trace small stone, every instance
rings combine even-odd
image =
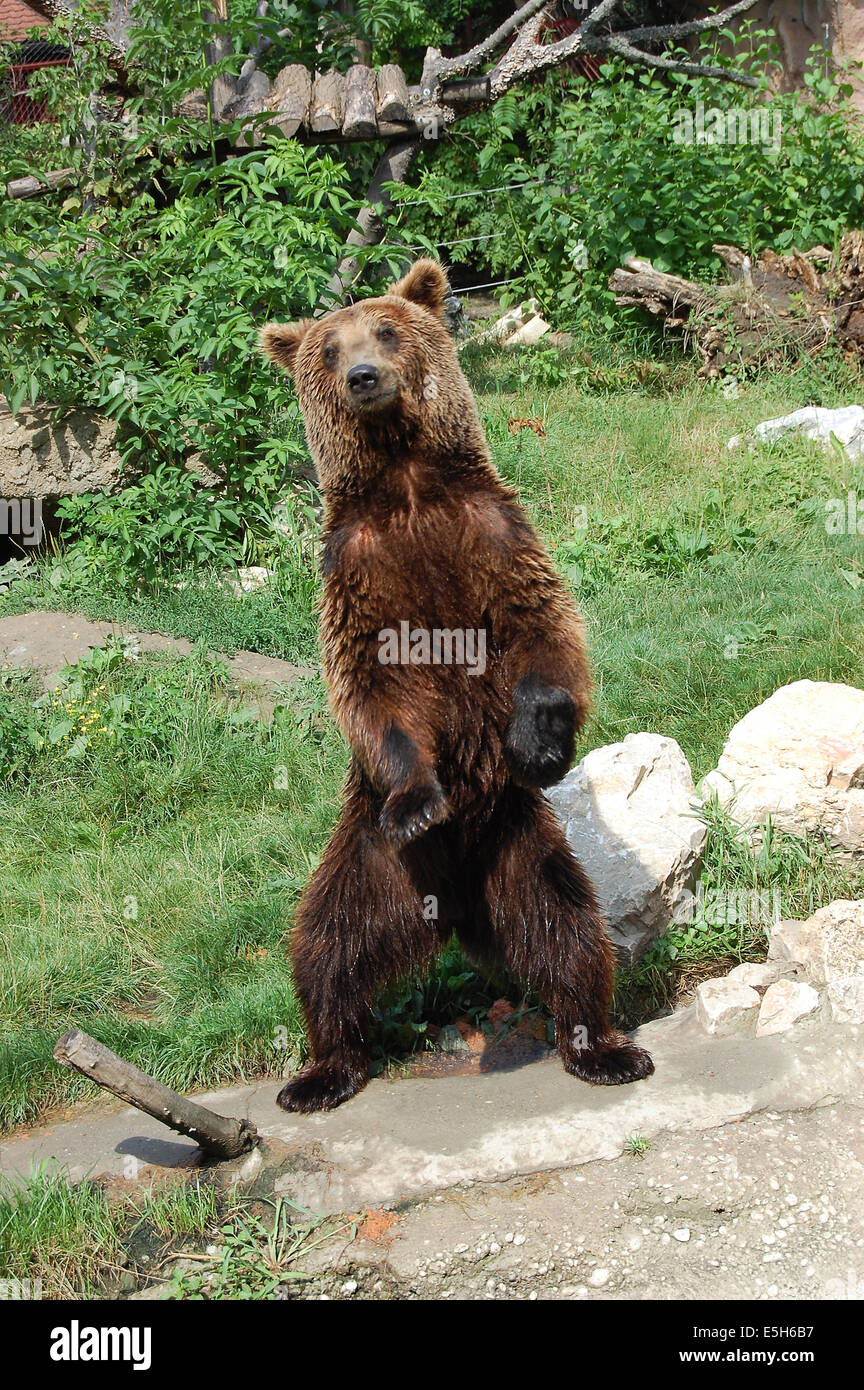
[[[735,967],[727,974],[726,979],[742,985],[748,986],[761,994],[773,983],[782,977],[791,966],[791,962],[787,962],[780,960],[769,960],[761,963],[753,962],[745,962]]]
[[[608,1282],[610,1277],[610,1273],[608,1269],[602,1268],[598,1268],[591,1273],[588,1279],[588,1284],[592,1287],[597,1288],[605,1286]]]
[[[345,1296],[350,1296],[357,1292],[358,1286],[357,1280],[351,1280],[345,1281],[341,1287],[341,1293]]]
[[[688,1227],[682,1227],[673,1231],[673,1235],[676,1241],[683,1243],[690,1241],[691,1233]]]
[[[525,1244],[526,1238],[524,1234],[517,1234],[513,1236],[513,1242],[514,1246],[521,1246]]]
[[[468,1052],[468,1045],[458,1027],[454,1024],[448,1024],[441,1028],[438,1039],[438,1046],[441,1051],[449,1053]]]

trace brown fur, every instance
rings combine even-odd
[[[572,759],[574,734],[587,714],[590,686],[581,621],[522,510],[493,467],[471,393],[440,315],[446,283],[437,263],[422,260],[385,295],[333,313],[318,322],[266,326],[261,333],[263,350],[293,374],[325,500],[321,629],[323,660],[333,711],[354,753],[339,824],[300,905],[292,949],[295,983],[306,1017],[313,1059],[279,1094],[287,1110],[330,1108],[355,1093],[368,1079],[364,1038],[376,989],[399,975],[421,969],[455,930],[468,952],[488,963],[503,963],[526,985],[537,987],[554,1015],[558,1047],[566,1068],[587,1080],[607,1084],[639,1079],[654,1070],[649,1057],[608,1024],[614,962],[592,891],[539,789],[560,779]],[[466,665],[381,665],[379,633],[407,621],[413,629],[484,629],[487,647],[485,673],[469,675]],[[428,921],[423,903],[437,898],[438,918]]]

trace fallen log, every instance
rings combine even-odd
[[[9,181],[6,186],[7,196],[11,199],[18,199],[36,196],[65,183],[74,176],[76,171],[73,167],[48,172],[37,176],[27,176]]]
[[[55,1045],[53,1055],[60,1064],[74,1069],[127,1102],[174,1130],[191,1138],[210,1156],[220,1159],[235,1158],[255,1147],[260,1142],[256,1128],[247,1121],[221,1116],[177,1094],[116,1054],[95,1039],[78,1030],[71,1030],[62,1036]]]
[[[712,379],[725,371],[775,365],[803,355],[819,353],[833,343],[857,362],[864,359],[864,236],[856,230],[845,234],[835,256],[821,246],[804,253],[797,250],[782,254],[766,248],[755,259],[737,247],[717,243],[712,249],[725,266],[729,283],[713,285],[696,283],[657,269],[650,261],[632,256],[610,276],[609,286],[621,306],[638,306],[662,320],[666,329],[682,336],[702,357],[701,375]]]

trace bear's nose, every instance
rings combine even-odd
[[[351,391],[358,394],[369,391],[377,384],[379,377],[378,369],[372,364],[358,364],[350,369],[347,374],[346,381]]]

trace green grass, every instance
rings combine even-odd
[[[197,1175],[175,1175],[160,1184],[119,1186],[87,1181],[72,1185],[61,1171],[43,1167],[18,1184],[0,1178],[0,1276],[9,1297],[40,1297],[47,1300],[111,1297],[156,1283],[166,1299],[215,1300],[292,1298],[308,1277],[302,1270],[303,1256],[338,1236],[343,1245],[355,1235],[352,1221],[310,1217],[285,1200],[253,1199],[222,1191]]]
[[[83,1028],[177,1088],[211,1086],[250,1074],[281,1071],[304,1046],[284,949],[293,908],[334,819],[347,752],[327,717],[318,680],[291,689],[270,728],[247,719],[203,647],[228,652],[244,647],[304,662],[314,661],[314,584],[294,563],[271,591],[234,599],[213,582],[176,590],[174,574],[153,592],[121,591],[50,560],[0,594],[0,613],[60,606],[197,639],[202,646],[189,661],[148,657],[134,664],[115,654],[69,675],[60,707],[36,709],[28,680],[7,673],[0,683],[0,749],[7,774],[0,806],[0,938],[0,1123],[11,1127],[91,1088],[50,1061],[53,1042],[70,1024]],[[680,360],[650,374],[611,344],[598,368],[578,352],[469,359],[494,455],[505,478],[514,483],[586,613],[597,682],[595,708],[579,752],[645,728],[676,737],[699,777],[714,766],[730,726],[779,686],[802,676],[864,685],[862,538],[826,535],[821,504],[854,488],[864,497],[864,470],[800,442],[728,453],[727,437],[807,403],[837,404],[853,398],[844,367],[828,363],[761,378],[732,402]],[[863,887],[820,848],[774,836],[756,861],[721,820],[709,832],[705,879],[729,887],[777,887],[791,916]],[[666,937],[621,984],[619,1012],[628,1022],[675,997],[682,980],[720,960],[746,958],[764,951],[764,931],[695,923]],[[397,988],[379,1009],[378,1053],[385,1058],[490,995],[487,986],[451,952],[430,980]],[[104,733],[69,754],[94,708]],[[547,437],[507,428],[513,417],[542,418]]]
[[[25,1184],[13,1185],[4,1179],[0,1185],[0,1280],[40,1282],[42,1298],[71,1298],[92,1294],[97,1278],[116,1266],[121,1250],[121,1230],[102,1189],[87,1182],[73,1188],[61,1174],[44,1169],[35,1173]]]
[[[208,662],[149,657],[87,672],[85,686],[96,695],[69,701],[69,688],[32,716],[31,729],[44,737],[78,718],[71,733],[24,758],[0,807],[3,954],[0,981],[4,1006],[0,1037],[0,1112],[8,1125],[31,1119],[43,1107],[89,1088],[51,1062],[51,1048],[58,1033],[73,1022],[181,1090],[286,1066],[296,1054],[301,1029],[289,978],[284,937],[294,904],[332,819],[346,754],[334,730],[317,731],[320,689],[295,689],[291,707],[278,707],[271,727],[246,718],[221,694],[221,673]],[[81,710],[97,711],[89,746],[76,755]]]

